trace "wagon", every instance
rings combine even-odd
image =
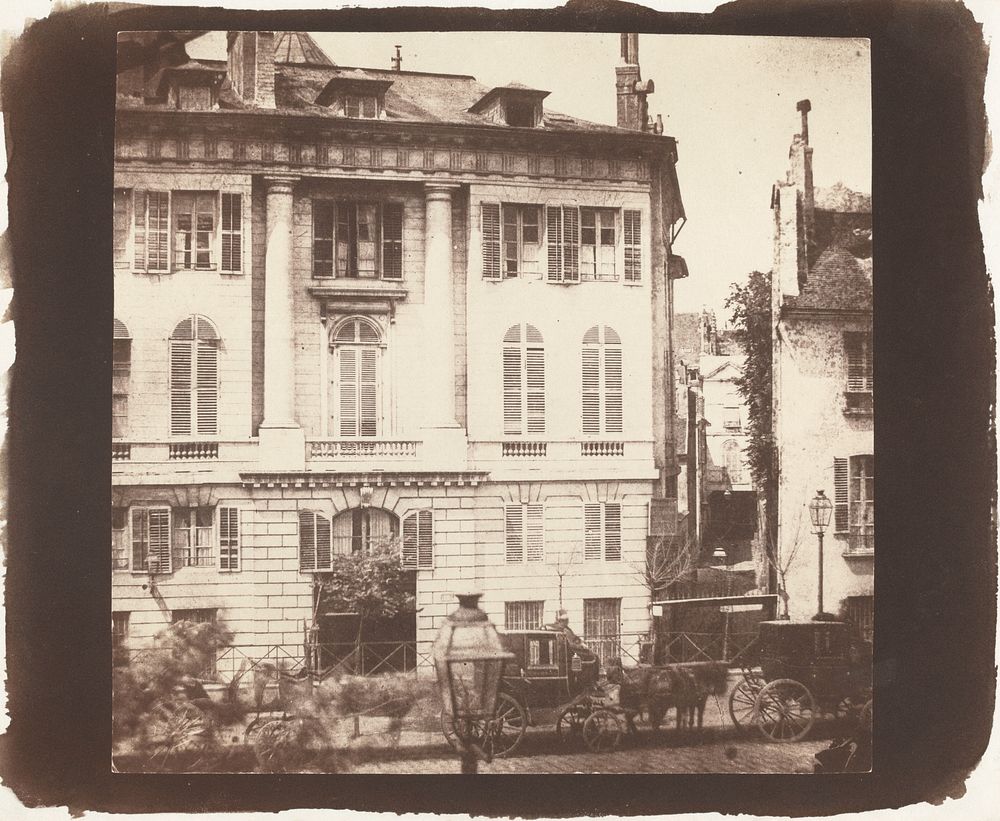
[[[871,721],[871,645],[859,638],[853,626],[846,622],[828,621],[791,622],[787,621],[769,621],[760,623],[757,637],[742,659],[743,679],[731,693],[729,706],[732,719],[738,727],[745,728],[754,725],[769,740],[786,742],[804,739],[820,715],[840,718],[859,713],[862,721]]]
[[[512,753],[520,743],[528,726],[553,723],[560,739],[581,737],[591,750],[602,751],[618,747],[624,732],[623,711],[609,699],[597,685],[599,663],[596,657],[586,658],[575,652],[561,632],[550,630],[516,630],[500,634],[505,648],[515,656],[505,666],[494,717],[484,734],[490,740],[493,756],[502,756]],[[452,745],[457,744],[450,720],[441,715],[444,735]]]

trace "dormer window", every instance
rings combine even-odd
[[[148,101],[156,103],[165,103],[169,106],[181,110],[212,110],[218,102],[218,92],[224,74],[222,70],[202,65],[194,61],[190,61],[184,65],[164,68],[157,72],[147,84],[146,97]]]
[[[479,114],[493,124],[532,128],[540,126],[543,122],[543,100],[550,92],[530,88],[517,84],[493,88],[469,109],[470,113]]]
[[[347,118],[360,119],[379,119],[384,116],[385,106],[385,94],[393,81],[377,79],[359,70],[352,70],[332,78],[316,98],[316,104],[331,108],[334,113]]]

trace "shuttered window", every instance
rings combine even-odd
[[[225,272],[240,272],[242,268],[242,195],[238,193],[225,193],[221,193],[221,210],[222,214],[221,229],[221,270]]]
[[[314,277],[401,279],[403,254],[403,203],[395,202],[380,203],[345,201],[332,201],[317,199],[312,201],[313,223],[313,253],[312,268]]]
[[[580,231],[579,210],[574,206],[550,206],[546,210],[547,244],[548,257],[547,278],[549,282],[578,282],[580,278]]]
[[[205,567],[216,565],[215,548],[214,508],[204,506],[195,508],[178,507],[172,508],[172,527],[173,561],[174,567],[200,566]]]
[[[543,505],[538,503],[518,503],[505,506],[505,554],[507,563],[536,562],[544,562],[544,512]]]
[[[375,437],[379,434],[381,413],[380,366],[381,353],[379,333],[371,323],[362,319],[350,319],[339,327],[334,338],[335,377],[334,428],[343,437]]]
[[[874,457],[870,455],[860,455],[847,458],[834,458],[835,499],[835,531],[848,534],[849,540],[849,549],[853,551],[869,551],[874,549],[875,504],[874,493]]]
[[[847,533],[849,526],[849,463],[847,458],[836,457],[834,461],[834,531],[840,533]]]
[[[621,433],[623,429],[623,364],[620,337],[612,328],[605,326],[594,326],[588,330],[583,339],[582,356],[582,430],[584,434],[602,434]]]
[[[112,368],[112,437],[121,437],[126,436],[128,411],[128,402],[131,362],[131,339],[127,327],[115,318],[114,325]]]
[[[626,210],[623,213],[624,274],[624,282],[639,282],[642,278],[641,246],[642,242],[641,212],[636,210]]]
[[[301,572],[320,572],[329,571],[332,566],[331,527],[330,519],[319,513],[311,511],[299,511],[299,568]]]
[[[580,208],[580,275],[583,280],[617,280],[616,261],[617,250],[616,235],[617,211],[610,209]]]
[[[526,324],[513,326],[505,334],[503,342],[502,361],[504,433],[508,435],[536,435],[545,433],[545,363],[543,338],[535,327]]]
[[[169,246],[169,193],[164,191],[133,190],[133,246],[135,270],[151,272],[169,272],[168,250]]]
[[[847,385],[846,390],[850,392],[871,392],[873,388],[873,362],[871,353],[871,334],[853,332],[845,334],[845,350],[847,366]]]
[[[224,506],[219,508],[219,570],[225,572],[233,572],[240,570],[240,512],[238,508]]]
[[[489,279],[501,279],[501,244],[500,205],[496,203],[482,203],[480,212],[481,218],[483,277]]]
[[[617,503],[586,503],[584,507],[584,559],[590,560],[621,561],[621,505]]]
[[[169,507],[136,507],[131,509],[132,572],[144,572],[150,570],[150,559],[155,558],[154,566],[157,573],[172,573],[171,554],[171,512]]]
[[[404,567],[408,569],[430,569],[434,567],[433,554],[433,513],[429,510],[423,510],[412,513],[403,519],[403,540],[402,557]]]
[[[170,433],[175,436],[210,436],[218,434],[218,408],[219,386],[218,357],[220,341],[210,321],[203,316],[193,315],[177,325],[170,339],[170,388],[171,412]]]
[[[188,270],[192,269],[207,270],[215,267],[213,248],[215,239],[217,192],[174,192],[171,201],[174,236],[173,261],[175,269]]]

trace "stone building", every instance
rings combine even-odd
[[[808,130],[809,101],[798,103],[802,124],[790,147],[790,168],[785,181],[774,185],[771,202],[775,227],[775,260],[772,279],[774,432],[778,462],[778,562],[788,563],[787,586],[791,618],[809,618],[817,612],[819,585],[817,537],[813,535],[807,505],[821,488],[835,505],[825,540],[823,610],[851,618],[870,638],[873,620],[874,510],[871,209],[870,198],[837,185],[830,189],[814,189]]]
[[[669,344],[670,284],[669,244],[683,212],[675,169],[676,145],[649,119],[635,35],[624,35],[616,80],[618,124],[593,124],[546,109],[547,91],[514,84],[489,89],[470,76],[337,66],[304,32],[146,33],[123,39],[120,52],[116,145],[113,502],[113,630],[124,647],[141,647],[171,619],[226,620],[243,655],[301,657],[308,629],[323,642],[342,642],[350,615],[317,612],[314,581],[339,554],[398,539],[415,596],[416,611],[384,626],[378,637],[406,644],[404,667],[425,652],[459,590],[476,586],[493,621],[512,628],[538,626],[563,605],[576,628],[605,654],[649,626],[648,597],[635,573],[648,538],[671,528],[676,478]],[[212,38],[220,45],[216,60],[187,53]]]

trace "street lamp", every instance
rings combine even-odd
[[[487,742],[493,719],[504,663],[514,655],[505,650],[495,627],[478,605],[481,593],[458,593],[459,607],[446,618],[435,640],[432,650],[445,719],[450,721],[455,733],[462,761],[461,773],[474,775],[478,768],[477,756],[489,761],[492,756]]]
[[[823,554],[823,540],[824,532],[830,521],[833,506],[823,490],[817,490],[817,495],[809,502],[809,509],[813,532],[817,535],[819,548],[818,555],[819,560],[818,573],[818,608],[817,617],[821,617],[824,613],[823,600],[823,575],[824,571]]]

